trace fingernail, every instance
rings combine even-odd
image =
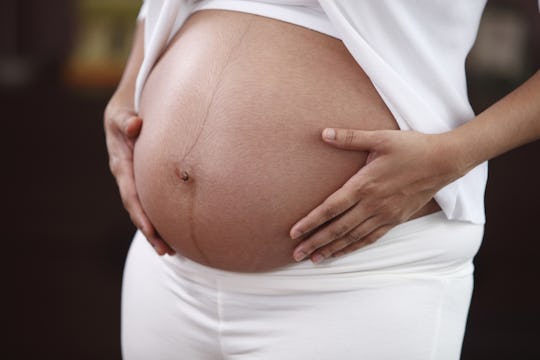
[[[317,254],[312,257],[312,261],[315,263],[319,263],[324,260],[324,257],[322,256],[323,255]]]
[[[292,240],[296,239],[302,235],[302,232],[299,230],[297,229],[292,232]]]
[[[334,129],[330,128],[326,128],[325,130],[324,128],[323,135],[324,137],[329,140],[334,140],[336,137],[336,131]]]
[[[152,244],[154,248],[158,254],[159,255],[161,256],[164,255],[165,251],[163,250],[161,246],[154,244]]]
[[[298,262],[302,261],[306,256],[306,253],[302,250],[295,252],[294,257],[294,259]]]

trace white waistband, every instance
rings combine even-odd
[[[448,220],[442,211],[397,225],[376,242],[364,248],[342,257],[328,260],[319,264],[313,264],[310,260],[288,265],[273,271],[258,273],[243,273],[226,271],[209,267],[192,261],[180,255],[162,257],[172,276],[181,276],[202,285],[248,293],[303,292],[327,290],[331,291],[346,290],[353,286],[378,287],[416,279],[437,280],[460,277],[471,276],[474,269],[472,261],[481,244],[484,226],[467,222]]]

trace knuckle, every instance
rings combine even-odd
[[[372,234],[368,236],[364,239],[364,242],[363,240],[364,245],[368,245],[374,243],[377,238],[374,234]]]
[[[382,188],[380,182],[377,181],[372,179],[367,182],[365,186],[366,187],[366,191],[370,194],[373,194],[378,195],[380,192]]]
[[[118,176],[120,174],[122,166],[121,167],[121,162],[117,157],[113,156],[109,158],[109,167],[111,172],[114,176]]]
[[[377,241],[381,236],[385,234],[386,230],[382,228],[378,228],[380,229],[376,230],[367,236],[366,237],[364,241],[365,244],[371,244]]]
[[[345,223],[341,224],[337,224],[337,228],[336,230],[338,237],[340,237],[344,235],[346,233],[351,229],[351,226],[349,224]]]
[[[400,224],[405,222],[409,219],[408,218],[404,213],[400,212],[396,214],[395,213],[394,223],[396,224]]]
[[[384,201],[381,201],[380,205],[378,208],[379,217],[381,218],[381,221],[389,221],[392,216],[391,206],[389,206],[389,204]]]
[[[401,223],[405,221],[404,216],[400,211],[399,209],[392,209],[388,216],[387,217],[387,223],[397,224]]]
[[[360,198],[366,197],[369,193],[369,191],[368,184],[363,184],[363,185],[355,187],[354,188],[354,195]]]
[[[335,229],[330,229],[326,232],[327,238],[334,240],[333,239],[339,238],[341,232],[339,230]]]
[[[112,157],[110,157],[109,160],[109,168],[112,174],[116,174],[115,173],[117,170],[117,160]]]
[[[130,200],[126,195],[122,195],[121,198],[123,206],[130,215],[131,217],[132,215],[132,205]],[[132,217],[132,220],[135,224],[135,220],[134,222]]]
[[[340,255],[345,255],[350,253],[356,249],[351,245],[347,247],[340,252],[342,254]]]
[[[391,200],[387,198],[382,198],[378,203],[378,212],[386,219],[392,215],[394,206],[391,201]]]
[[[377,214],[380,213],[380,202],[376,199],[366,199],[363,201],[361,201],[362,208],[364,212],[365,215],[372,216]]]
[[[356,138],[356,134],[354,130],[348,129],[345,133],[345,137],[344,142],[346,146],[352,146],[355,142]]]
[[[391,144],[391,138],[387,132],[381,131],[373,138],[374,147],[379,149],[383,149],[388,148]]]
[[[350,232],[346,234],[345,238],[348,243],[349,244],[356,243],[360,241],[363,237],[361,235],[354,232]]]
[[[394,203],[390,202],[385,202],[382,207],[381,210],[381,214],[383,218],[384,221],[388,223],[400,223],[403,216],[401,207]]]
[[[319,254],[323,256],[325,259],[331,257],[332,253],[332,250],[330,249],[326,249],[319,252]]]
[[[385,235],[391,228],[391,226],[385,226],[381,228],[378,231],[376,239],[377,239]]]
[[[360,194],[361,190],[362,189],[364,185],[362,179],[356,175],[353,175],[347,182],[343,187],[347,187],[347,191],[353,193],[351,194],[356,195]]]
[[[104,125],[105,129],[108,129],[112,131],[116,131],[120,130],[121,126],[121,121],[119,116],[115,112],[111,111],[107,112],[105,112],[104,117]]]
[[[132,192],[122,187],[120,187],[120,193],[123,205],[130,213],[133,212],[134,214],[134,197]]]
[[[347,253],[349,253],[357,250],[365,246],[367,244],[364,242],[357,242],[359,243],[355,243],[348,248]]]
[[[316,251],[319,247],[317,243],[315,242],[311,242],[305,245],[304,250],[307,254],[310,254]]]
[[[327,256],[328,257],[332,256],[337,252],[341,250],[348,245],[345,239],[340,239],[328,245],[324,250],[326,252]]]
[[[377,193],[378,186],[377,186],[376,182],[372,180],[368,180],[362,184],[355,187],[355,192],[357,196],[362,197],[367,197]]]
[[[368,239],[365,241],[365,245],[369,245],[375,243],[377,241],[380,236],[381,235],[375,235],[377,236],[372,236]]]
[[[110,126],[112,122],[112,118],[110,105],[107,105],[104,110],[103,112],[102,119],[103,117],[103,122],[106,128]]]
[[[336,224],[329,228],[328,230],[328,234],[331,239],[335,239],[339,238],[349,230],[349,226],[346,224]]]
[[[325,205],[327,206],[323,206],[321,211],[325,219],[329,219],[333,218],[337,215],[337,211],[331,206]]]

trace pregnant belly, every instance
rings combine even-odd
[[[319,136],[325,127],[365,129],[397,129],[397,124],[369,80],[339,40],[295,25],[255,15],[225,10],[201,10],[190,16],[152,71],[142,92],[140,110],[144,125],[134,150],[135,179],[142,206],[161,236],[180,254],[205,265],[228,270],[248,272],[267,270],[293,262],[292,251],[297,242],[290,239],[288,233],[293,225],[335,191],[364,165],[366,153],[340,150],[324,143]]]

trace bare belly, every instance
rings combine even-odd
[[[320,133],[326,127],[365,129],[398,129],[397,124],[365,74],[339,40],[299,26],[251,14],[220,10],[202,10],[190,16],[150,74],[141,97],[140,115],[145,121],[135,148],[134,159],[136,186],[144,209],[161,236],[179,253],[199,263],[222,269],[247,272],[267,270],[293,262],[292,251],[297,243],[289,238],[289,229],[299,220],[336,190],[364,165],[366,153],[341,150],[323,143]],[[433,201],[416,215],[438,210]]]

